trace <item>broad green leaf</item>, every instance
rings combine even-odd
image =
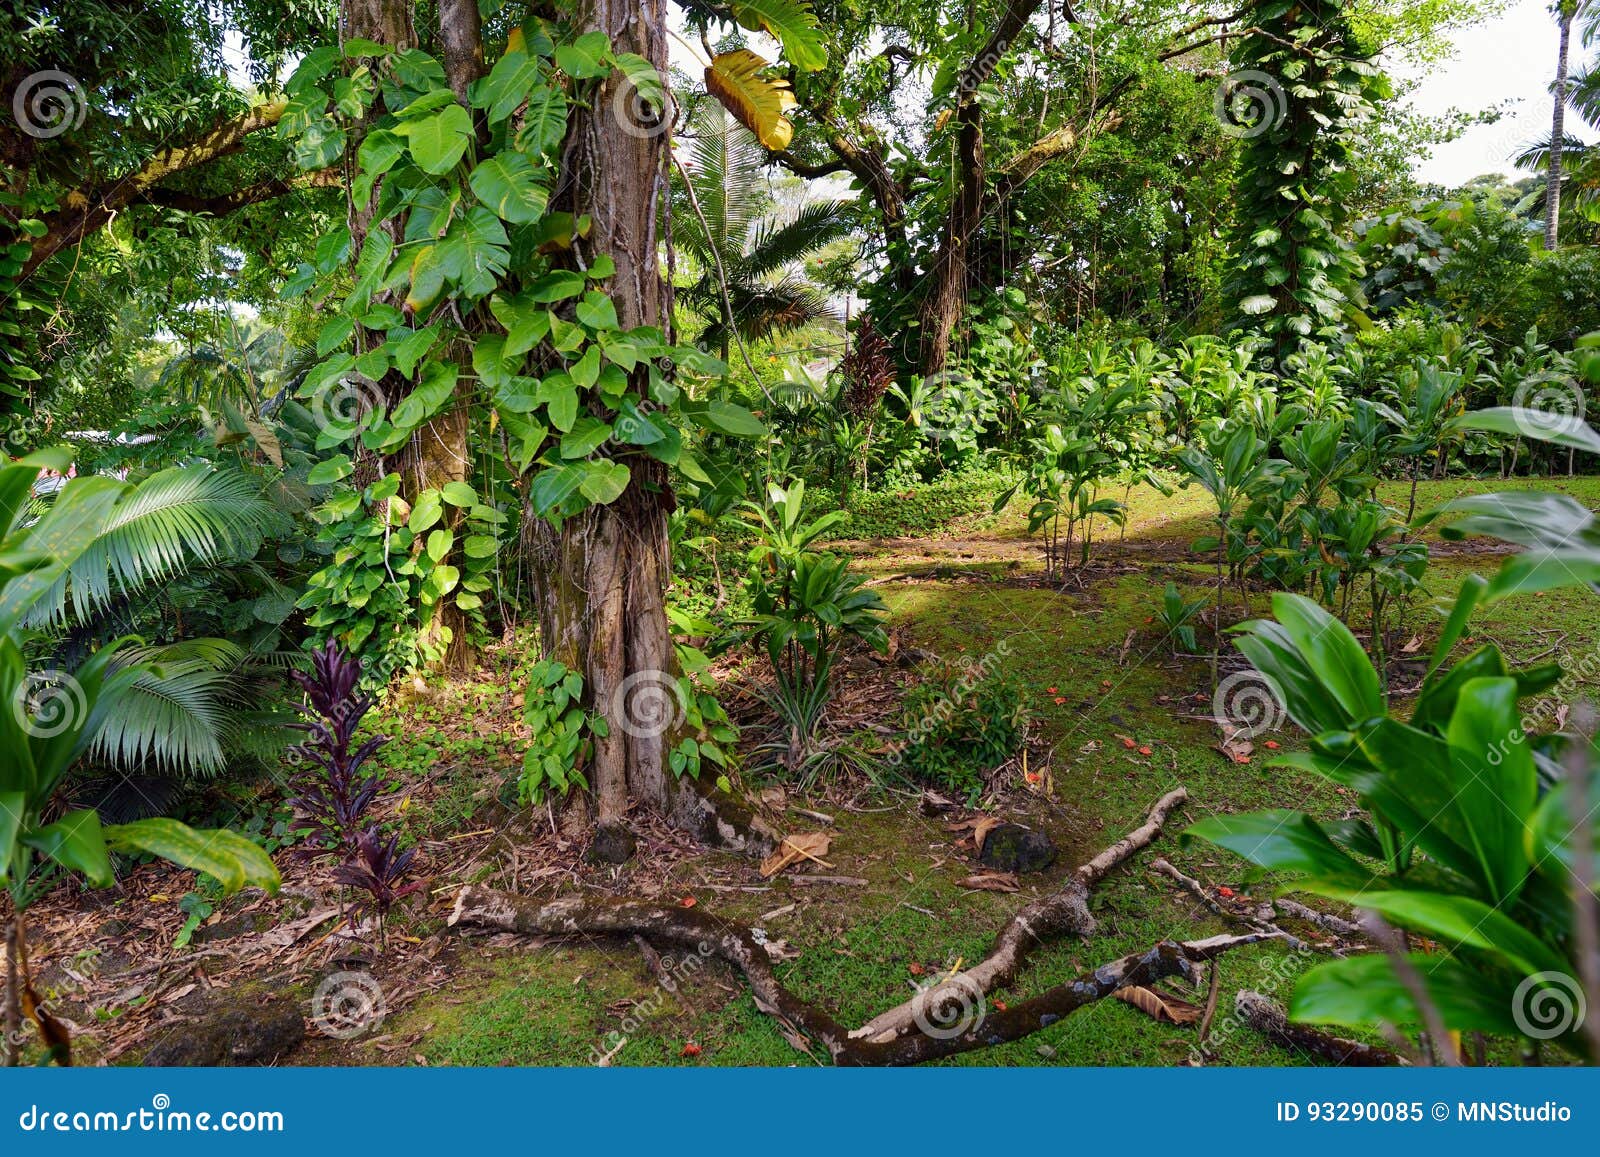
[[[1373,954],[1348,957],[1318,965],[1298,978],[1288,1012],[1293,1021],[1375,1029],[1387,1026],[1418,1027],[1423,1019],[1408,988],[1395,973],[1387,955]],[[1415,954],[1408,957],[1416,973],[1422,976],[1430,998],[1450,1029],[1521,1035],[1513,1017],[1514,987],[1498,983],[1463,959]]]
[[[585,463],[583,477],[580,483],[580,492],[594,504],[605,505],[615,501],[626,490],[630,477],[630,470],[625,464],[607,459]]]
[[[539,174],[528,157],[516,152],[504,152],[489,158],[475,167],[469,178],[469,183],[475,195],[500,217],[509,222],[523,224],[535,221],[543,214],[548,202],[548,191],[539,181]]]
[[[253,841],[228,830],[197,830],[172,819],[154,818],[114,826],[105,830],[111,845],[119,850],[147,852],[180,866],[202,872],[216,879],[230,895],[246,887],[257,887],[275,893],[279,885],[279,874],[270,857]]]
[[[1513,406],[1492,408],[1464,413],[1449,420],[1448,428],[1452,430],[1474,430],[1506,434],[1555,444],[1591,453],[1600,453],[1600,434],[1584,422],[1581,416]]]
[[[1304,813],[1290,810],[1273,810],[1230,816],[1215,816],[1192,825],[1184,834],[1184,839],[1199,838],[1226,848],[1255,864],[1271,870],[1302,872],[1315,876],[1360,882],[1370,875],[1359,864],[1334,844],[1316,821]]]
[[[817,17],[806,0],[737,0],[732,5],[733,16],[743,27],[755,31],[765,31],[781,43],[784,57],[799,70],[810,72],[823,68],[827,61],[827,52]]]
[[[307,481],[308,485],[327,485],[349,476],[353,471],[353,465],[348,456],[341,454],[318,463],[308,472]]]
[[[555,50],[555,62],[562,72],[575,79],[585,79],[605,76],[611,69],[611,47],[609,39],[604,32],[592,31],[583,34],[570,44],[558,45]]]
[[[107,887],[115,882],[99,816],[93,811],[85,809],[69,812],[59,821],[25,834],[22,840],[51,860],[86,877],[93,887]]]
[[[434,114],[414,121],[403,121],[396,130],[406,137],[409,149],[419,168],[430,175],[439,176],[449,172],[463,158],[472,135],[471,116],[465,108],[453,101]]]

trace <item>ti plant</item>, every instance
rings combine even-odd
[[[1262,868],[1295,875],[1284,887],[1346,902],[1404,930],[1415,950],[1335,959],[1301,976],[1289,1010],[1295,1019],[1349,1026],[1423,1025],[1437,1050],[1450,1047],[1440,1035],[1466,1030],[1548,1041],[1592,1063],[1600,1059],[1600,1035],[1578,1017],[1548,1014],[1600,1001],[1587,961],[1596,936],[1600,827],[1595,821],[1594,737],[1535,731],[1565,718],[1563,706],[1541,692],[1571,690],[1557,665],[1515,669],[1492,643],[1449,661],[1474,610],[1512,595],[1600,581],[1600,519],[1567,496],[1516,491],[1457,500],[1436,513],[1458,516],[1448,534],[1493,534],[1530,548],[1507,562],[1492,581],[1469,576],[1454,603],[1408,721],[1389,712],[1377,672],[1350,630],[1312,601],[1286,592],[1273,597],[1274,620],[1244,624],[1238,646],[1265,677],[1289,715],[1312,737],[1309,750],[1277,761],[1321,776],[1358,795],[1367,817],[1326,822],[1293,810],[1215,817],[1196,824],[1188,833],[1227,848]],[[1583,450],[1600,450],[1600,435],[1569,425],[1551,434]],[[1499,420],[1492,414],[1464,416],[1479,427]]]
[[[91,748],[104,722],[114,715],[146,669],[136,664],[117,665],[124,639],[99,647],[72,672],[29,673],[24,657],[21,618],[54,588],[136,490],[123,482],[101,477],[78,477],[63,487],[47,515],[30,521],[28,510],[34,484],[44,468],[64,472],[71,463],[63,452],[39,452],[0,467],[0,700],[11,708],[0,712],[0,883],[9,902],[6,936],[7,952],[5,1062],[12,1066],[19,1060],[22,1016],[32,1020],[52,1058],[66,1065],[72,1061],[67,1029],[43,1008],[28,967],[25,913],[31,902],[67,873],[80,875],[96,888],[115,883],[111,852],[150,854],[214,877],[227,895],[253,885],[275,891],[280,878],[269,856],[251,840],[227,830],[198,831],[170,818],[152,818],[121,825],[104,825],[94,809],[59,811],[51,806],[70,771]]]
[[[422,884],[404,882],[416,850],[398,851],[398,837],[385,838],[379,824],[363,822],[383,783],[382,773],[365,770],[370,757],[388,741],[388,736],[373,736],[358,744],[355,736],[374,701],[372,695],[361,690],[362,665],[330,640],[312,653],[312,671],[293,673],[310,703],[299,707],[306,721],[292,725],[307,733],[306,741],[291,748],[291,754],[307,761],[316,770],[300,778],[300,794],[289,802],[311,821],[315,837],[342,856],[332,878],[365,894],[351,910],[352,921],[368,911],[381,919],[400,898],[419,890]]]

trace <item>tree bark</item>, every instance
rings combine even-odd
[[[684,705],[664,602],[669,570],[667,522],[674,502],[665,466],[640,453],[622,455],[632,479],[615,503],[588,508],[557,526],[529,512],[523,525],[535,572],[542,654],[582,674],[588,708],[606,718],[608,735],[595,737],[587,778],[594,794],[598,827],[592,855],[612,862],[628,858],[633,847],[626,823],[631,801],[657,811],[706,842],[760,855],[771,848],[772,832],[728,798],[712,802],[697,784],[673,776],[667,758],[683,727]],[[605,79],[589,107],[574,107],[563,147],[563,184],[551,207],[591,218],[590,233],[574,241],[573,260],[585,269],[607,254],[617,270],[605,285],[623,328],[670,325],[658,257],[667,158],[665,133],[643,133],[613,114],[615,89],[627,79],[615,73]],[[576,32],[601,31],[616,51],[637,53],[668,77],[665,0],[591,0],[575,15]],[[647,397],[648,374],[642,365],[633,373],[632,388],[640,399]]]
[[[1545,249],[1554,252],[1558,246],[1559,206],[1562,179],[1561,172],[1571,29],[1575,12],[1575,4],[1569,1],[1558,8],[1559,36],[1557,68],[1553,92],[1552,133],[1548,163],[1546,197],[1545,232]]]

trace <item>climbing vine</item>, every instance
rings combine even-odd
[[[1229,56],[1234,69],[1218,91],[1218,110],[1228,131],[1243,138],[1238,170],[1234,252],[1240,254],[1230,293],[1244,321],[1271,336],[1284,353],[1301,338],[1344,319],[1361,272],[1360,261],[1343,237],[1347,203],[1356,183],[1351,161],[1357,133],[1377,112],[1377,102],[1391,95],[1390,85],[1355,32],[1339,0],[1266,0],[1253,5],[1246,19],[1254,30],[1242,38]]]

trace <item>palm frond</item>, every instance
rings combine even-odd
[[[776,272],[834,241],[849,234],[852,228],[847,201],[820,201],[803,205],[787,224],[770,218],[760,225],[748,249],[733,261],[729,270],[730,279],[751,280]]]
[[[259,496],[254,485],[241,472],[196,466],[170,468],[150,477],[114,507],[103,530],[29,613],[31,623],[57,625],[67,618],[69,601],[72,616],[82,621],[104,610],[113,600],[113,589],[125,596],[199,566],[211,566],[229,557],[254,555],[262,536],[282,526],[282,514]]]
[[[255,665],[256,657],[230,641],[217,638],[198,638],[165,645],[124,647],[117,655],[116,666],[139,668],[139,676],[99,714],[90,751],[93,758],[124,772],[211,776],[223,769],[229,749],[272,750],[271,731],[281,731],[282,719],[259,710],[259,704],[271,698],[262,682],[278,676]]]
[[[685,222],[679,237],[686,249],[706,264],[714,264],[714,252],[727,256],[742,250],[751,227],[765,205],[759,178],[764,154],[754,136],[730,116],[717,101],[704,101],[696,108],[691,121],[692,140],[686,167],[695,197],[705,221],[704,229],[695,213],[684,214]]]

